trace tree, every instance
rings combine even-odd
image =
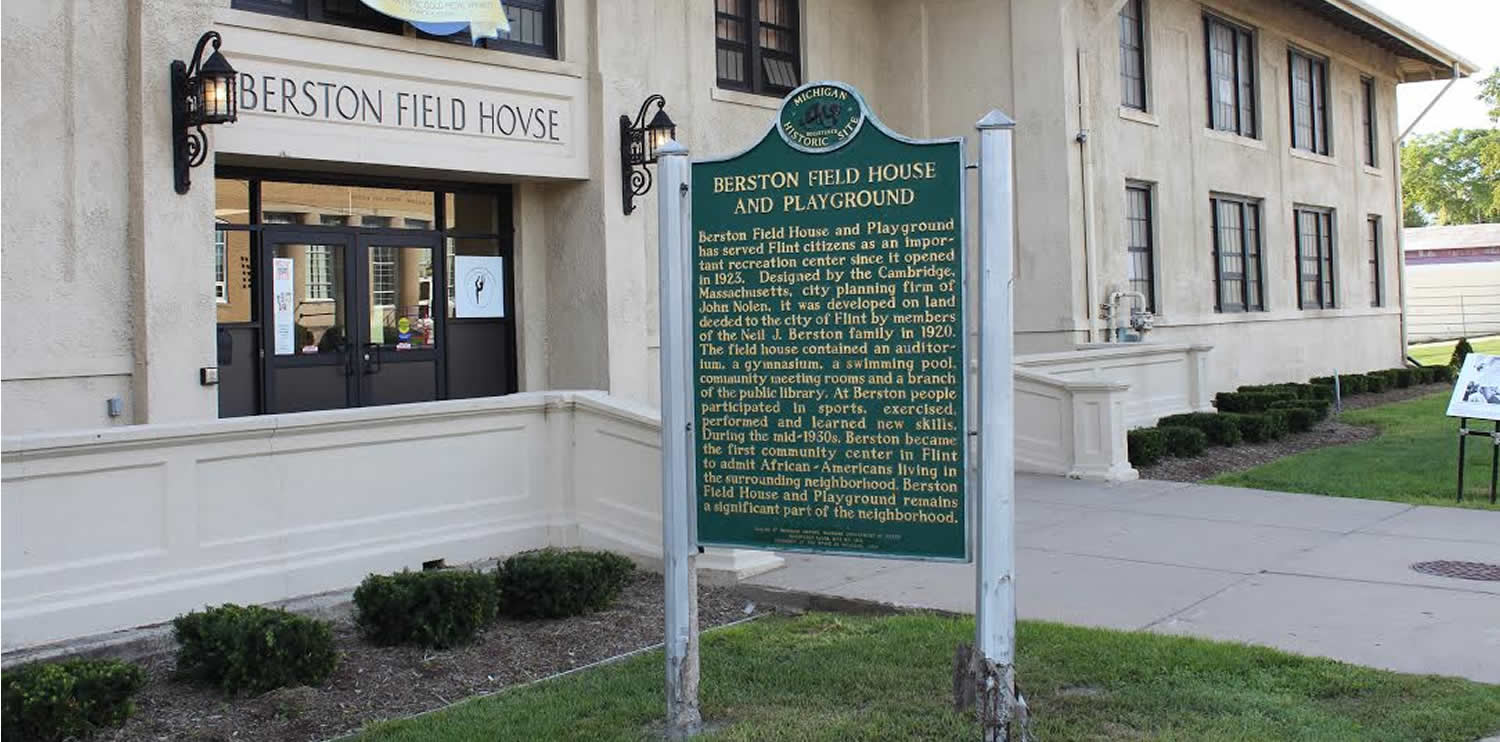
[[[1478,99],[1489,105],[1488,116],[1493,123],[1500,123],[1500,67],[1498,67],[1479,83]]]
[[[1408,205],[1414,205],[1441,225],[1500,222],[1500,129],[1454,129],[1416,137],[1403,146],[1401,152],[1403,198]]]

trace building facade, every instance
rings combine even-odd
[[[1500,334],[1500,223],[1409,228],[1404,231],[1405,284],[1409,292],[1407,307],[1408,334],[1412,342],[1486,336]]]
[[[975,156],[974,122],[995,107],[1017,119],[1016,343],[1030,369],[1063,368],[1095,380],[1067,391],[1083,401],[1034,446],[1100,446],[1076,427],[1121,404],[1132,412],[1106,426],[1114,470],[1123,465],[1123,421],[1203,406],[1214,389],[1398,365],[1403,355],[1395,85],[1474,72],[1474,66],[1356,0],[618,0],[504,0],[512,32],[476,47],[465,33],[433,37],[351,0],[145,0],[129,3],[11,2],[4,5],[3,346],[6,646],[104,626],[58,618],[79,606],[147,606],[118,613],[128,623],[213,599],[266,599],[345,585],[367,570],[423,562],[393,529],[373,548],[371,501],[396,524],[424,498],[474,486],[525,489],[485,502],[495,526],[479,535],[467,500],[445,501],[425,543],[451,543],[449,562],[546,543],[603,543],[650,551],[651,473],[619,476],[635,486],[627,500],[591,510],[581,486],[598,472],[542,463],[538,446],[572,450],[583,428],[536,428],[547,410],[598,411],[601,397],[547,397],[554,390],[605,390],[613,425],[642,426],[658,399],[655,193],[628,198],[619,121],[661,93],[680,141],[703,158],[742,149],[766,132],[781,96],[808,80],[840,79],[859,89],[888,127],[915,137],[965,136]],[[238,74],[238,122],[208,128],[210,149],[185,195],[175,191],[169,66],[212,29]],[[379,456],[345,479],[329,479],[347,460],[277,469],[288,437],[307,434],[307,453],[387,442],[401,470],[430,472],[416,491],[399,491]],[[141,475],[114,479],[150,511],[135,536],[64,548],[54,539],[86,515],[129,524],[141,508],[93,500],[117,470]],[[439,418],[481,414],[530,415],[512,428],[485,428],[505,451],[434,443]],[[1143,305],[1156,315],[1142,352],[1100,345],[1127,338],[1100,310],[1114,299],[1118,318]],[[1191,393],[1157,375],[1166,357],[1190,366]],[[652,454],[628,448],[594,466],[624,471]],[[244,451],[178,449],[233,440],[261,453],[220,471]],[[468,291],[495,291],[496,310],[468,312]],[[101,577],[88,566],[107,562],[148,578]],[[261,485],[215,491],[207,471]],[[650,438],[596,425],[597,443]],[[302,549],[291,535],[319,530],[336,535]],[[328,565],[307,572],[285,566],[298,553]],[[376,567],[343,559],[358,550],[384,555]],[[481,288],[461,266],[483,265],[491,278]]]

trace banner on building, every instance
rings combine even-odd
[[[503,258],[498,256],[480,256],[458,255],[454,258],[454,305],[456,318],[499,318],[505,316],[504,305]]]
[[[295,307],[293,275],[294,258],[273,258],[274,347],[274,354],[279,355],[291,355],[295,353]]]
[[[427,33],[438,35],[447,35],[455,33],[466,23],[473,39],[488,38],[498,38],[501,32],[510,33],[509,22],[500,0],[360,0],[367,6],[381,13],[407,22]]]

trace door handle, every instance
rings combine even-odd
[[[382,350],[382,345],[375,343],[369,343],[364,346],[363,359],[363,372],[367,375],[378,374],[382,369],[383,365]]]

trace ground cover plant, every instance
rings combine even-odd
[[[1147,740],[1341,742],[1468,742],[1500,730],[1500,687],[1451,678],[1405,675],[1237,644],[1021,621],[1018,640],[1018,675],[1034,714],[1036,736],[1043,740]],[[971,740],[979,737],[973,715],[951,709],[951,662],[956,643],[973,639],[973,619],[914,615],[878,618],[812,614],[796,618],[769,618],[704,634],[701,698],[711,740]],[[411,742],[481,740],[657,740],[664,706],[661,653],[653,652],[616,664],[473,701],[415,719],[374,725],[357,738],[362,742]]]
[[[1431,505],[1454,505],[1456,497],[1457,461],[1457,420],[1444,415],[1450,393],[1443,391],[1402,402],[1346,412],[1339,418],[1345,423],[1377,427],[1379,436],[1364,442],[1303,452],[1246,470],[1221,475],[1208,481],[1213,483],[1270,490],[1386,500]],[[1494,508],[1487,502],[1490,465],[1489,450],[1471,443],[1466,462],[1466,507]]]

